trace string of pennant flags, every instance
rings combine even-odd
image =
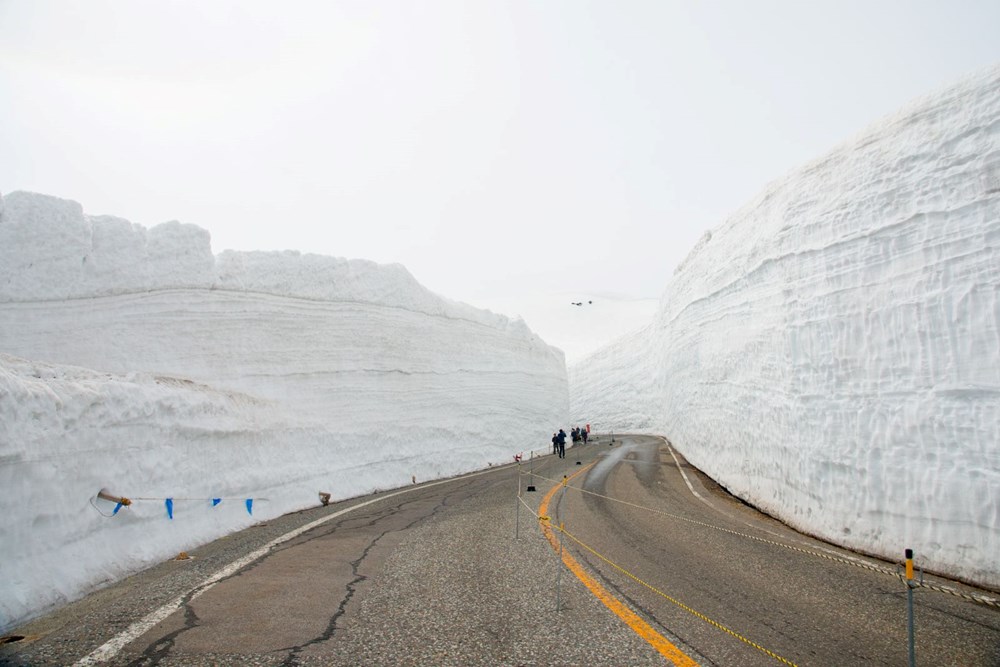
[[[162,501],[169,521],[174,519],[174,502],[210,502],[212,507],[216,507],[224,501],[242,501],[249,515],[253,516],[253,506],[255,501],[266,501],[268,498],[223,497],[201,498],[157,497],[139,497],[131,498],[113,495],[105,489],[101,489],[97,494],[97,498],[116,503],[110,516],[117,515],[122,508],[130,506],[136,501]]]

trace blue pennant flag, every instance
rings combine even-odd
[[[248,498],[247,500],[246,498],[246,508],[249,514],[252,516],[252,512],[253,500],[252,498]]]
[[[213,498],[212,501],[212,505],[213,507],[216,506],[221,503],[222,499],[220,498]]]
[[[174,499],[170,498],[165,499],[165,504],[168,516],[169,519],[173,520],[173,500]]]
[[[123,506],[123,503],[119,502],[118,502],[115,507],[112,513],[112,515],[116,515]]]

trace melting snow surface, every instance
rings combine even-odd
[[[547,446],[552,429],[567,423],[568,393],[563,356],[518,322],[439,297],[419,286],[402,266],[290,253],[211,253],[207,231],[173,222],[149,229],[115,218],[86,216],[77,203],[19,191],[4,197],[0,217],[0,576],[0,629],[159,560],[255,522],[318,503],[318,491],[330,492],[335,500],[510,462],[514,453]],[[100,488],[139,500],[110,518],[114,504],[92,498]],[[173,519],[168,519],[164,499],[173,498]],[[252,517],[246,510],[245,498],[254,498]]]
[[[652,325],[601,350],[570,369],[571,416],[601,427],[664,433],[689,460],[739,496],[802,530],[854,548],[900,561],[905,548],[913,548],[923,567],[996,588],[1000,586],[1000,261],[1000,67],[923,100],[780,181],[703,238],[669,282]]]

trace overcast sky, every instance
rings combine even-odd
[[[1000,60],[1000,4],[997,0],[673,1],[380,0],[297,2],[0,0],[0,191],[30,190],[78,200],[88,213],[118,215],[147,226],[174,219],[208,228],[215,250],[287,249],[405,264],[421,283],[448,297],[480,304],[557,292],[656,297],[697,239],[774,179],[821,154],[908,102]]]

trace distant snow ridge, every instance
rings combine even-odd
[[[295,253],[227,252],[213,257],[206,230],[173,222],[147,229],[117,218],[85,215],[78,203],[17,191],[0,199],[0,485],[0,630],[96,586],[255,521],[317,504],[317,491],[331,492],[334,500],[510,462],[514,453],[546,445],[553,428],[567,423],[568,392],[564,357],[519,322],[439,297],[420,286],[402,266]],[[102,487],[127,496],[179,498],[172,522],[160,502],[141,502],[109,519],[98,514],[88,501]],[[202,499],[259,497],[251,518],[238,500],[213,507]]]
[[[690,460],[738,496],[805,531],[857,549],[900,561],[905,548],[913,548],[922,567],[1000,589],[1000,294],[1000,68],[995,68],[907,109],[778,182],[703,238],[669,283],[654,322],[643,331],[602,350],[569,370],[573,419],[665,434]]]

